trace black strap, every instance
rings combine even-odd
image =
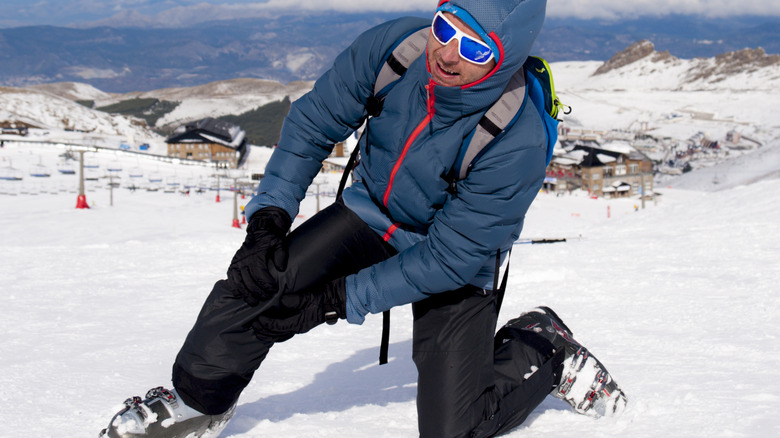
[[[485,129],[488,133],[494,137],[496,137],[502,133],[502,129],[485,116],[483,116],[480,120],[478,124]]]
[[[504,297],[508,279],[509,265],[509,258],[511,254],[511,248],[507,255],[507,268],[504,272],[500,285],[498,280],[500,273],[501,262],[500,261],[500,248],[496,255],[496,265],[494,281],[494,292],[496,295],[496,312],[499,313]],[[390,324],[390,310],[383,311],[383,322],[379,358],[379,365],[383,365],[388,363],[389,338]]]
[[[383,323],[381,340],[380,349],[379,361],[379,365],[383,365],[388,363],[389,338],[390,324],[390,310],[388,310],[383,312]]]
[[[511,253],[511,248],[507,254],[507,267],[504,272],[503,277],[499,286],[498,278],[500,273],[500,268],[501,264],[500,259],[500,249],[498,249],[496,257],[496,267],[494,275],[494,292],[496,295],[496,310],[497,314],[499,313],[501,308],[505,293],[508,279],[509,265]]]
[[[379,364],[383,365],[388,363],[389,340],[390,322],[390,311],[388,310],[383,312],[383,323],[380,347]],[[337,199],[341,198],[344,187],[345,188],[347,179],[350,173],[353,168],[359,152],[359,147],[356,146],[351,154],[341,179],[337,193]],[[366,128],[363,135],[366,135],[368,128],[368,124],[366,124]],[[326,315],[326,321],[330,324],[332,323],[327,318],[327,313]]]
[[[406,67],[398,61],[398,59],[391,53],[386,62],[391,69],[399,76],[403,76],[403,74],[407,71],[407,67]]]
[[[338,188],[337,195],[337,199],[341,198],[344,187],[345,189],[346,182],[354,166],[357,156],[359,152],[359,148],[356,144],[356,146],[352,152],[346,165]]]

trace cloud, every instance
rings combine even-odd
[[[549,17],[568,17],[588,19],[593,18],[635,18],[639,16],[661,16],[673,14],[698,15],[709,17],[724,17],[742,15],[757,15],[780,16],[780,0],[756,0],[748,2],[736,2],[732,0],[569,0],[549,0],[547,10]]]
[[[422,13],[435,10],[438,0],[244,0],[1,0],[0,5],[0,26],[44,24],[63,25],[75,24],[81,26],[98,24],[119,25],[129,17],[134,17],[132,21],[146,25],[173,26],[197,23],[205,20],[260,17],[279,11],[325,11],[369,13],[373,12],[404,13]],[[742,15],[780,16],[780,0],[755,0],[748,2],[739,2],[731,0],[548,0],[548,17],[562,17],[618,19],[675,14],[699,15],[707,17],[724,17]]]
[[[262,4],[266,8],[292,10],[300,9],[307,10],[333,10],[343,12],[369,12],[373,11],[384,12],[423,11],[428,10],[433,11],[438,3],[438,0],[404,0],[382,1],[350,0],[270,0]]]
[[[177,16],[208,12],[214,18],[233,18],[239,16],[260,16],[271,11],[309,11],[368,12],[415,12],[433,11],[439,0],[398,0],[384,1],[348,0],[180,0],[115,0],[104,3],[118,5],[123,9],[136,8],[145,14],[152,14],[168,20]],[[660,16],[674,14],[701,15],[708,17],[725,17],[735,15],[763,15],[780,16],[780,0],[754,0],[750,2],[736,2],[732,0],[548,0],[548,16],[555,17],[602,18],[614,19],[619,18],[633,18],[639,16]]]
[[[117,1],[114,6],[119,6],[110,17],[78,24],[81,28],[101,25],[114,26],[142,26],[175,27],[186,26],[205,21],[244,18],[260,18],[272,16],[282,12],[307,11],[315,12],[319,11],[354,12],[364,13],[377,12],[399,13],[421,11],[433,11],[438,3],[438,0],[405,0],[369,2],[365,0],[324,0],[320,1],[304,0],[269,0],[264,2],[235,0],[229,1],[212,0],[208,1],[167,1],[163,2],[130,0]],[[145,3],[143,7],[129,8],[122,6],[134,3]]]
[[[549,16],[594,18],[631,17],[647,15],[687,14],[709,16],[752,15],[780,15],[780,0],[755,0],[747,2],[739,2],[732,0],[548,0],[548,12]],[[221,5],[221,7],[233,10],[242,9],[253,11],[262,10],[306,10],[315,11],[330,10],[342,12],[397,12],[434,10],[439,0],[398,0],[384,1],[348,0],[268,0],[264,1],[250,0],[186,0],[172,1],[114,0],[126,4],[142,3],[167,4],[177,4],[184,8],[201,7],[205,4]]]

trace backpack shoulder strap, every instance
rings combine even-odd
[[[381,113],[385,96],[392,87],[403,75],[412,63],[416,59],[424,52],[427,45],[428,35],[430,31],[428,26],[410,33],[399,40],[386,56],[377,73],[377,77],[372,94],[369,98],[365,106],[367,114],[362,121],[366,121],[370,117],[376,117]],[[340,198],[349,175],[355,164],[359,153],[359,148],[355,147],[351,154],[342,176],[337,193],[337,198]]]
[[[422,55],[426,48],[429,31],[429,27],[424,27],[402,38],[390,52],[378,72],[373,92],[374,96],[383,96],[395,82],[400,79],[415,59]]]
[[[488,110],[482,117],[470,138],[466,142],[468,147],[462,148],[453,170],[458,180],[464,179],[475,161],[492,141],[511,125],[524,106],[527,94],[525,77],[522,69],[513,75],[501,96]]]

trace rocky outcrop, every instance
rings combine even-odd
[[[697,65],[690,70],[687,80],[693,82],[701,80],[716,81],[721,80],[729,76],[741,73],[750,73],[766,67],[780,65],[780,55],[767,55],[763,48],[750,49],[748,48],[739,51],[729,52],[718,55],[712,59],[700,59]]]
[[[633,44],[624,50],[614,55],[611,59],[607,61],[594,72],[594,76],[606,73],[613,70],[629,65],[639,60],[647,57],[656,53],[654,44],[648,40],[642,40]]]

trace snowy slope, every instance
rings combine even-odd
[[[722,142],[731,130],[750,140],[749,146],[762,145],[764,154],[775,156],[780,137],[780,126],[776,116],[780,111],[780,61],[757,50],[748,50],[724,54],[714,58],[680,59],[656,51],[647,42],[645,55],[602,74],[595,74],[605,64],[600,62],[565,62],[552,64],[557,91],[562,101],[574,109],[565,119],[563,127],[604,132],[615,130],[636,132],[644,128],[648,134],[664,140],[666,151],[644,151],[656,159],[663,159],[672,145],[683,143],[698,135]],[[127,142],[133,144],[149,143],[164,154],[163,138],[147,132],[138,133],[135,125],[124,117],[110,116],[55,98],[51,94],[78,100],[95,100],[98,107],[133,98],[155,98],[180,103],[173,112],[158,120],[157,125],[175,127],[184,122],[211,116],[242,113],[288,96],[294,101],[311,88],[312,82],[297,82],[284,85],[273,81],[244,78],[183,88],[175,88],[117,95],[105,93],[83,84],[63,83],[36,87],[36,91],[10,88],[0,89],[0,119],[31,121],[43,126],[61,129],[67,128],[104,133],[116,133],[113,143]],[[751,152],[749,148],[693,163],[696,169],[709,168]],[[733,184],[724,185],[721,177],[709,179],[719,181],[696,189],[716,190],[755,180],[758,176],[753,174],[731,179]],[[684,188],[692,186],[683,178],[678,182],[666,177],[660,183]],[[60,133],[60,138],[69,139],[68,135]]]
[[[147,129],[142,122],[135,122],[125,117],[112,115],[99,111],[92,110],[67,99],[61,98],[48,93],[16,88],[0,88],[0,120],[16,120],[30,123],[44,129],[67,130],[75,130],[95,134],[122,136],[134,138],[160,137]]]
[[[735,129],[762,142],[764,146],[659,185],[662,196],[641,210],[639,200],[594,200],[580,193],[559,197],[540,193],[528,214],[523,238],[571,238],[564,244],[515,246],[509,289],[499,321],[504,321],[533,306],[545,303],[558,311],[580,341],[602,359],[629,396],[629,408],[621,418],[596,420],[574,414],[565,404],[550,398],[510,437],[556,436],[705,437],[770,437],[780,435],[780,422],[774,414],[780,391],[773,372],[780,359],[777,285],[780,232],[775,224],[780,211],[778,87],[762,88],[758,76],[746,76],[747,89],[734,84],[711,90],[688,89],[657,74],[625,75],[643,62],[592,78],[600,63],[560,63],[552,66],[562,100],[575,108],[565,124],[605,130],[647,122],[651,129],[680,140],[705,130],[716,136]],[[64,148],[14,143],[7,139],[0,151],[0,170],[10,165],[25,174],[22,182],[0,181],[0,282],[4,304],[0,310],[0,435],[6,437],[94,437],[127,397],[169,383],[171,363],[213,282],[221,278],[245,233],[230,226],[234,207],[229,192],[216,204],[214,192],[192,195],[115,189],[112,208],[105,180],[87,186],[91,210],[75,210],[75,176],[56,175],[44,180],[30,178],[27,171],[37,163],[54,168]],[[371,316],[363,326],[325,326],[276,347],[240,400],[238,412],[222,437],[417,437],[415,401],[416,372],[411,361],[411,313],[404,307],[394,311],[389,365],[377,367],[381,318]],[[155,161],[118,152],[90,154],[103,173],[109,166],[122,165],[121,184],[132,182],[129,169],[138,169],[148,182],[152,174],[181,181],[210,179],[210,169]],[[51,100],[1,89],[0,108],[42,119],[69,114],[85,124],[93,114],[55,109]],[[316,201],[311,195],[305,199],[296,225],[314,213]],[[109,118],[90,122],[112,134],[123,124]],[[339,175],[327,174],[322,192],[334,191]]]
[[[563,126],[575,129],[601,131],[620,130],[637,132],[644,126],[648,134],[661,138],[669,145],[684,142],[700,134],[723,143],[729,131],[733,131],[748,139],[751,146],[761,145],[758,149],[730,150],[728,155],[699,160],[693,165],[709,176],[702,178],[698,175],[658,180],[664,185],[702,190],[718,190],[752,182],[774,174],[780,167],[780,124],[776,115],[780,112],[780,63],[761,67],[749,66],[725,76],[718,72],[736,67],[715,58],[687,60],[665,57],[655,53],[603,74],[595,74],[602,62],[565,62],[552,64],[558,95],[563,102],[573,108],[572,113],[564,117]],[[746,159],[757,168],[737,164],[743,171],[732,172],[730,161],[739,159],[743,154],[761,156]],[[709,70],[711,75],[693,79]]]
[[[111,94],[102,91],[89,84],[73,82],[61,82],[35,85],[28,87],[29,89],[43,91],[75,101],[82,100],[107,100],[111,98]]]
[[[50,93],[43,87],[39,89],[28,89],[0,87],[0,121],[4,124],[22,124],[35,127],[21,140],[53,144],[74,144],[119,149],[122,144],[131,146],[135,149],[142,144],[151,144],[150,153],[165,154],[167,149],[163,137],[149,129],[144,121],[119,115],[114,115],[88,108],[64,97]],[[83,84],[67,84],[65,88],[57,86],[57,92],[78,97],[94,94],[95,89]],[[14,135],[0,135],[0,140],[13,140],[19,138]]]
[[[777,217],[780,212],[780,179],[769,180],[712,193],[665,189],[659,202],[635,211],[638,200],[594,200],[580,194],[562,197],[540,194],[529,212],[523,237],[575,237],[564,244],[515,246],[509,289],[500,320],[504,321],[533,306],[546,303],[556,309],[581,341],[603,360],[630,397],[630,407],[621,418],[596,420],[577,415],[559,401],[548,398],[523,426],[506,436],[632,436],[772,437],[780,433],[780,422],[773,413],[779,396],[772,365],[779,362],[776,283],[780,282]],[[5,300],[0,313],[0,388],[2,436],[10,437],[95,436],[126,397],[169,382],[170,366],[210,287],[225,272],[233,253],[243,239],[243,232],[230,227],[234,207],[227,194],[216,204],[213,192],[190,196],[115,189],[113,207],[109,207],[109,191],[100,188],[87,194],[92,210],[75,210],[75,193],[0,196],[0,282]],[[242,397],[235,417],[223,437],[416,437],[415,372],[411,359],[411,316],[408,307],[394,311],[389,365],[377,367],[381,317],[370,317],[364,326],[321,327],[275,348]],[[296,224],[314,213],[315,199],[307,196]],[[0,150],[3,158],[26,152],[11,144]],[[339,175],[325,175],[334,187]]]
[[[238,115],[275,101],[280,101],[288,95],[292,101],[297,99],[312,88],[313,82],[295,82],[285,85],[278,82],[259,79],[243,78],[216,82],[194,87],[174,88],[138,93],[129,93],[118,95],[114,95],[110,98],[97,102],[98,106],[106,105],[124,100],[136,98],[153,98],[171,101],[180,102],[176,109],[156,122],[156,127],[175,126],[182,123],[207,117],[216,117],[233,114]]]

